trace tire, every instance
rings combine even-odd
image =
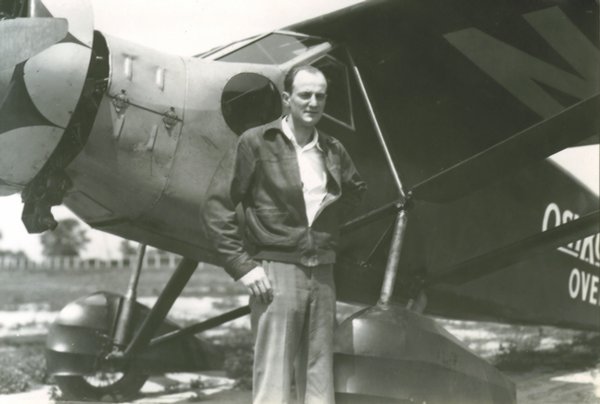
[[[96,401],[101,401],[106,398],[112,402],[124,401],[132,398],[137,395],[150,375],[127,372],[123,373],[115,372],[99,372],[91,376],[83,376],[79,375],[73,376],[54,376],[56,383],[61,390],[63,399],[73,400]]]

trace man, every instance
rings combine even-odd
[[[318,132],[315,127],[321,118],[325,107],[327,83],[322,72],[311,66],[300,66],[293,69],[285,76],[283,102],[290,114],[269,124],[248,130],[240,137],[231,168],[221,167],[212,182],[204,211],[205,224],[209,235],[223,260],[223,265],[230,275],[244,284],[250,293],[251,319],[255,342],[253,393],[254,403],[288,403],[292,375],[295,367],[298,403],[333,403],[332,345],[335,320],[335,287],[333,281],[333,267],[343,209],[357,203],[366,187],[341,143],[335,139]],[[245,238],[241,237],[234,209],[241,202],[245,215]]]

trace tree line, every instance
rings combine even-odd
[[[46,231],[40,236],[40,240],[42,247],[42,255],[47,258],[60,256],[75,257],[79,257],[86,246],[90,241],[86,230],[78,219],[71,218],[59,220],[57,227],[52,231]],[[119,246],[120,253],[124,256],[129,256],[136,253],[137,249],[134,243],[124,239]],[[19,257],[27,257],[26,252],[0,249],[0,257],[9,255]],[[2,239],[3,235],[0,231],[0,242]]]

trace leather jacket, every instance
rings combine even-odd
[[[323,153],[327,176],[327,193],[312,224],[308,224],[297,158],[294,146],[281,130],[281,118],[268,124],[251,129],[242,134],[232,155],[224,158],[211,183],[203,211],[204,223],[208,236],[221,259],[221,264],[234,279],[238,279],[260,264],[255,260],[270,260],[294,263],[310,267],[334,263],[339,237],[339,227],[346,211],[359,203],[366,185],[359,175],[350,157],[340,142],[335,138],[319,133],[318,144]],[[244,227],[236,215],[236,206],[242,203]],[[242,238],[240,228],[244,228]]]

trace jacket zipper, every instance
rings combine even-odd
[[[307,234],[309,249],[309,251],[312,251],[314,247],[314,241],[312,235],[312,228],[309,224],[309,226],[307,226]]]

